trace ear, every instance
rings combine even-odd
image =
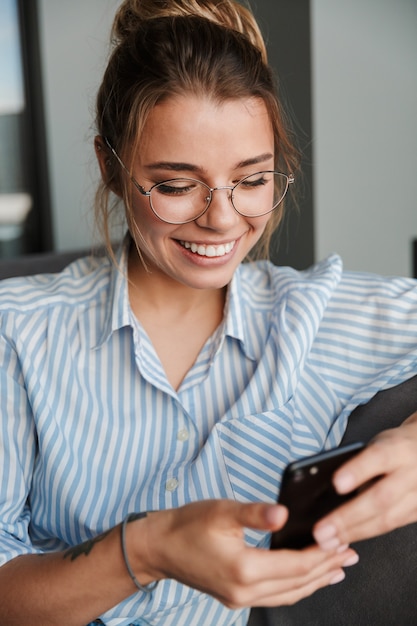
[[[94,147],[100,170],[103,181],[111,190],[114,193],[120,197],[122,196],[117,179],[115,178],[113,169],[114,165],[113,155],[111,154],[109,149],[104,140],[101,136],[96,136],[94,140]]]

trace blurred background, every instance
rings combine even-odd
[[[417,0],[254,0],[250,1],[267,41],[271,62],[279,77],[281,92],[289,110],[303,157],[303,179],[297,181],[300,192],[300,211],[291,215],[271,250],[273,261],[302,269],[334,251],[341,253],[346,268],[388,274],[415,275],[414,241],[417,237]],[[93,153],[94,121],[94,99],[106,63],[110,27],[118,0],[0,0],[0,259],[31,253],[87,249],[95,242],[92,211],[98,174]]]

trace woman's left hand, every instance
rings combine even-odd
[[[407,419],[400,427],[384,431],[377,435],[362,452],[346,463],[335,473],[333,482],[337,491],[342,494],[364,486],[369,481],[374,481],[352,500],[335,510],[317,523],[314,530],[314,537],[322,549],[333,550],[339,546],[386,533],[401,526],[417,521],[417,411]]]

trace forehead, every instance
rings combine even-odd
[[[206,97],[190,96],[173,97],[155,106],[148,118],[139,142],[139,159],[143,163],[161,160],[179,160],[197,164],[219,159],[225,163],[243,160],[268,151],[273,153],[274,139],[271,121],[265,103],[260,99],[253,98],[230,100],[218,103]]]

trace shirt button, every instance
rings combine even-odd
[[[178,431],[177,436],[177,440],[183,442],[187,441],[189,438],[189,432],[185,429],[181,429],[183,430]]]
[[[175,478],[171,478],[173,479],[169,479],[166,483],[166,490],[172,492],[176,490],[179,484],[178,480]]]

